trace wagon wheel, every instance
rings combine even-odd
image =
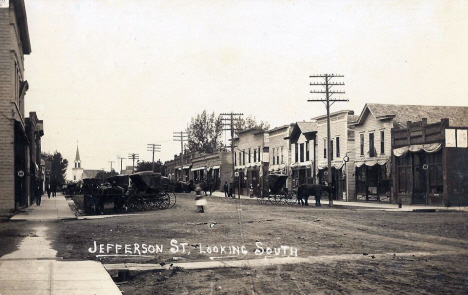
[[[293,192],[289,192],[286,196],[286,204],[289,205],[295,205],[297,202],[297,197],[295,193]]]
[[[145,202],[142,197],[143,196],[139,195],[135,194],[136,195],[131,195],[128,201],[127,207],[128,207],[130,211],[136,211],[143,210],[143,209],[145,206]]]
[[[258,197],[257,195],[257,200],[259,204],[266,204],[268,201],[268,199],[260,195]]]
[[[168,209],[170,205],[170,198],[169,194],[164,192],[161,192],[157,195],[156,200],[156,205],[160,210]]]
[[[172,192],[170,193],[166,193],[169,195],[170,199],[170,203],[168,208],[171,208],[175,206],[176,202],[176,194]]]
[[[278,203],[276,204],[282,205],[286,204],[287,198],[288,197],[286,192],[285,191],[281,191],[277,196],[278,200]]]
[[[274,194],[276,195],[271,195],[270,194],[269,199],[272,204],[278,205],[281,204],[281,197],[282,196],[278,195]]]

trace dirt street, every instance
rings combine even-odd
[[[169,264],[177,262],[232,260],[295,256],[305,258],[311,256],[317,258],[314,263],[291,264],[241,268],[220,268],[205,270],[174,269],[165,271],[132,272],[130,280],[118,285],[127,294],[363,294],[466,294],[468,290],[468,213],[454,212],[421,213],[407,212],[387,212],[369,209],[259,205],[256,201],[210,198],[204,214],[196,212],[194,195],[178,195],[177,205],[170,210],[142,212],[135,214],[121,214],[116,217],[85,220],[68,221],[50,225],[49,234],[54,240],[54,247],[64,259],[82,260],[100,260],[104,263],[124,263],[128,262]]]

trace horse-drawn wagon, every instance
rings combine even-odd
[[[293,191],[288,191],[285,186],[288,176],[281,174],[271,174],[267,176],[267,185],[264,189],[257,193],[257,201],[261,204],[265,204],[269,202],[273,204],[283,204],[294,205],[297,201],[297,197]]]
[[[114,211],[129,211],[148,210],[156,208],[161,209],[167,209],[173,207],[176,201],[176,196],[173,192],[170,180],[159,173],[149,172],[140,172],[130,175],[121,175],[109,177],[106,184],[101,184],[99,179],[83,179],[84,205],[84,209],[86,213],[94,213],[96,214],[103,213],[105,203],[113,202],[114,207]]]

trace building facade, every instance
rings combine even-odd
[[[196,183],[202,181],[207,181],[211,182],[214,190],[221,190],[224,182],[230,182],[232,170],[232,157],[230,152],[222,151],[216,152],[218,153],[204,154],[196,153],[192,158],[192,164],[190,178],[192,180]]]
[[[43,125],[35,117],[30,120],[30,131],[28,136],[25,112],[25,95],[29,86],[24,75],[24,55],[31,54],[31,48],[24,0],[3,1],[0,5],[0,71],[1,75],[0,84],[0,112],[5,115],[0,116],[0,151],[2,155],[2,165],[0,165],[0,219],[9,216],[17,209],[29,205],[36,194],[36,188],[43,180],[35,179],[37,169],[34,164],[31,169],[31,156],[34,156],[33,163],[38,163],[36,157],[38,151],[36,146],[30,147],[31,132],[35,135],[43,136],[36,129]]]
[[[293,126],[289,125],[284,125],[279,127],[272,129],[268,131],[269,155],[269,163],[268,174],[275,174],[290,175],[290,149],[289,136]],[[287,180],[285,186],[288,190],[292,188],[292,182],[291,177],[288,177],[288,182]]]
[[[355,136],[354,127],[354,123],[357,119],[353,111],[345,110],[336,112],[330,114],[331,151],[332,179],[333,195],[334,199],[348,201],[354,200],[349,196],[354,196],[355,192],[354,167],[354,158],[353,153]],[[327,116],[324,115],[311,119],[317,123],[317,147],[316,145],[317,156],[316,175],[320,184],[328,179],[327,138]],[[344,162],[346,158],[349,162]]]
[[[424,117],[420,122],[407,122],[407,128],[396,128],[392,130],[393,152],[393,159],[395,175],[393,184],[397,203],[409,204],[442,205],[451,206],[468,206],[468,188],[466,184],[468,180],[468,152],[467,139],[468,127],[450,126],[449,119],[443,119],[439,122],[429,123]]]
[[[258,187],[262,189],[268,185],[265,181],[265,176],[267,175],[269,166],[269,142],[268,133],[261,129],[250,129],[239,132],[238,137],[233,139],[235,148],[234,153],[235,183],[236,191],[241,194],[248,195],[250,194],[250,188],[256,188]]]
[[[317,159],[316,154],[317,142],[316,144],[317,128],[317,122],[298,122],[293,125],[289,139],[290,143],[290,171],[289,175],[291,180],[292,189],[297,189],[297,187],[303,184],[309,184],[316,183],[316,165]]]

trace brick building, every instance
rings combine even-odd
[[[31,54],[31,49],[24,0],[3,1],[0,5],[0,110],[0,151],[2,157],[0,168],[0,217],[10,216],[15,210],[25,206],[29,206],[35,195],[33,188],[39,185],[40,179],[35,179],[38,173],[40,162],[38,155],[40,155],[40,138],[43,134],[42,121],[38,120],[36,114],[32,112],[28,121],[25,115],[25,95],[29,86],[24,77],[24,55]]]

